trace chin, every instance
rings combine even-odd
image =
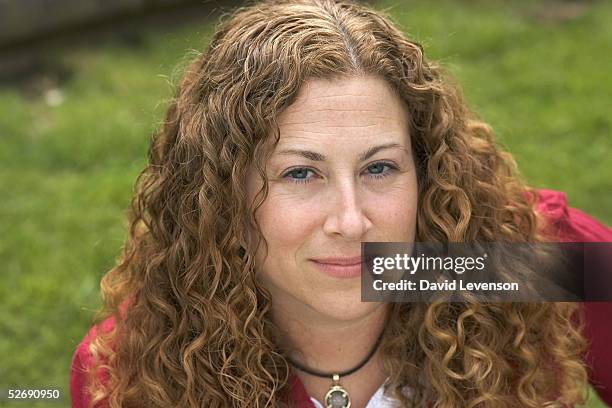
[[[347,293],[338,293],[338,291],[326,293],[319,293],[309,299],[309,303],[310,307],[323,316],[331,320],[342,321],[350,321],[363,318],[381,307],[382,303],[378,302],[361,302],[361,292],[358,287],[357,290],[353,290]]]

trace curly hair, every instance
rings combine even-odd
[[[103,304],[96,321],[112,316],[117,321],[112,330],[98,335],[89,346],[96,363],[90,370],[91,405],[104,401],[111,407],[200,407],[290,406],[289,365],[274,341],[274,325],[270,318],[271,296],[254,277],[254,257],[261,238],[253,213],[266,198],[268,187],[263,166],[270,149],[263,148],[273,129],[278,137],[277,116],[295,100],[301,85],[310,78],[337,79],[348,76],[376,75],[391,84],[408,108],[412,147],[418,171],[419,199],[416,240],[439,242],[501,241],[508,242],[544,242],[543,220],[534,209],[535,192],[519,179],[512,157],[495,144],[491,129],[468,109],[457,86],[441,68],[425,58],[421,45],[406,38],[386,14],[348,0],[271,0],[241,6],[223,18],[205,50],[187,68],[161,126],[150,142],[147,165],[138,176],[128,216],[129,230],[117,264],[100,281]],[[390,323],[381,346],[384,368],[389,378],[385,391],[406,406],[461,407],[559,407],[583,402],[587,371],[580,357],[586,346],[582,332],[583,318],[579,305],[568,303],[434,303],[392,303]],[[264,183],[254,208],[246,201],[245,180],[249,166],[255,166]],[[94,374],[103,369],[107,378],[102,384]],[[414,391],[408,396],[400,391],[407,385]]]

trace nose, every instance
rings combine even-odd
[[[371,228],[372,224],[368,218],[364,211],[364,201],[360,199],[357,186],[352,182],[346,182],[341,184],[331,187],[328,202],[329,209],[323,227],[324,232],[328,235],[338,235],[352,241],[361,241],[365,233]]]

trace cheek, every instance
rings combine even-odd
[[[261,208],[260,224],[263,231],[269,235],[269,239],[280,239],[285,240],[291,237],[298,237],[307,233],[310,229],[316,217],[316,207],[310,202],[288,198],[281,196],[270,196]]]
[[[266,264],[279,263],[286,263],[290,259],[294,259],[302,246],[307,242],[317,223],[317,206],[311,201],[298,200],[279,195],[270,194],[257,213],[257,217],[262,233],[268,244],[268,258],[265,260]]]
[[[406,182],[386,191],[384,195],[376,195],[371,197],[373,220],[372,220],[378,230],[382,232],[390,240],[405,241],[410,241],[414,240],[416,228],[416,222],[418,199],[418,192],[415,183]]]

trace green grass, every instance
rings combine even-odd
[[[91,313],[99,304],[99,278],[113,265],[124,239],[124,210],[129,202],[133,181],[145,163],[148,138],[161,118],[179,66],[192,49],[203,49],[213,24],[190,25],[170,32],[144,32],[144,44],[137,48],[108,43],[64,50],[55,54],[55,58],[75,73],[61,88],[65,98],[62,104],[54,107],[13,87],[0,88],[0,258],[3,282],[0,288],[4,318],[0,322],[0,387],[58,387],[64,391],[65,403],[31,406],[68,406],[68,374],[71,354],[90,324]],[[608,224],[612,223],[612,180],[610,168],[610,107],[612,60],[605,55],[612,47],[612,4],[596,3],[580,17],[564,23],[544,23],[529,17],[535,5],[525,2],[384,2],[378,7],[392,7],[391,13],[406,32],[424,44],[428,58],[440,61],[459,81],[472,108],[493,127],[500,142],[514,155],[524,178],[532,185],[566,191],[571,206],[579,207]],[[604,407],[592,396],[588,407]]]

